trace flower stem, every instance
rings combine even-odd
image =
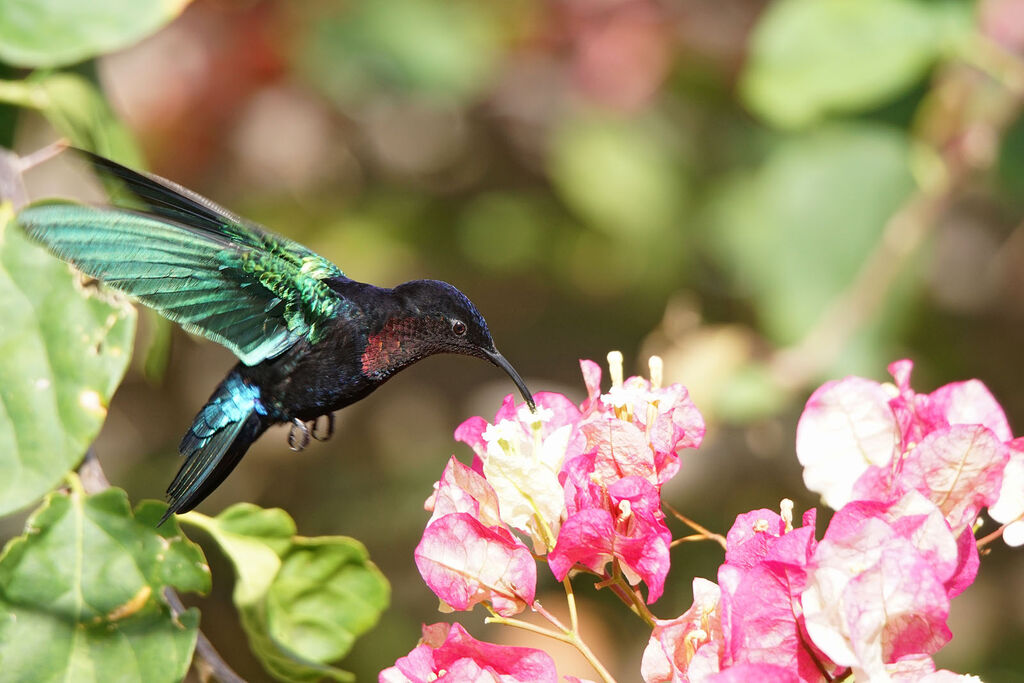
[[[668,503],[663,501],[663,505],[668,509],[671,514],[697,532],[704,539],[716,541],[723,549],[727,549],[726,539],[722,535],[712,532],[701,525],[685,516]],[[698,540],[691,537],[686,537],[678,540],[682,542],[689,540]],[[673,547],[677,542],[673,541]]]
[[[518,619],[499,616],[492,611],[492,616],[485,618],[485,623],[489,624],[493,623],[505,625],[545,636],[573,646],[587,661],[596,672],[604,683],[616,683],[615,679],[607,669],[597,658],[592,651],[580,637],[576,630],[567,628],[552,614],[543,607],[538,600],[531,605],[533,610],[550,622],[556,629],[551,629],[526,622]]]
[[[627,605],[649,626],[653,628],[656,617],[651,612],[644,601],[638,590],[631,586],[622,574],[617,558],[613,565],[614,568],[611,580],[614,586],[618,588],[622,593],[617,592],[621,599],[623,592],[628,600]]]
[[[578,633],[578,617],[573,589],[568,575],[567,574],[562,583],[565,589],[570,620],[571,629],[574,633]]]
[[[1023,518],[1019,518],[1005,524],[1004,524],[994,531],[987,535],[976,541],[976,547],[980,550],[988,544],[1001,537],[1008,525],[1015,521],[1019,521]]]

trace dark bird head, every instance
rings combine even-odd
[[[404,283],[394,288],[393,294],[398,300],[402,310],[416,321],[414,334],[420,339],[422,356],[437,353],[453,353],[478,357],[489,361],[506,372],[513,381],[532,410],[536,407],[531,393],[520,376],[508,361],[498,352],[492,339],[485,320],[470,300],[459,290],[446,282],[431,280],[416,280]]]

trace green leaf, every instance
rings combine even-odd
[[[192,511],[181,518],[205,530],[229,557],[236,570],[235,601],[252,648],[268,672],[280,681],[315,681],[325,677],[341,681],[353,681],[352,675],[327,663],[344,657],[351,649],[355,640],[374,626],[389,600],[388,582],[370,560],[364,546],[354,539],[334,536],[307,538],[295,535],[295,524],[281,509],[263,509],[250,504],[238,504],[213,519]]]
[[[970,4],[911,0],[781,0],[771,5],[759,22],[751,39],[750,56],[739,88],[749,107],[772,124],[782,127],[804,126],[832,112],[859,111],[879,104],[912,86],[936,61],[955,48],[972,27]]]
[[[151,34],[179,15],[190,0],[101,0],[85,3],[74,0],[5,0],[0,5],[0,60],[16,66],[29,67],[56,67],[74,63],[128,46]]]
[[[356,0],[325,16],[318,16],[310,32],[311,38],[303,45],[302,66],[311,79],[342,104],[362,104],[377,91],[388,90],[425,95],[443,100],[464,101],[476,95],[489,81],[496,67],[501,46],[498,20],[489,4],[465,0]]]
[[[627,242],[659,235],[669,228],[678,227],[686,202],[686,179],[665,131],[652,120],[641,126],[632,121],[594,115],[582,115],[568,122],[555,132],[548,162],[549,172],[556,189],[568,206],[590,224]]]
[[[779,344],[798,341],[817,320],[828,304],[851,282],[882,235],[886,222],[914,189],[908,159],[910,146],[905,135],[898,131],[866,125],[832,127],[782,141],[757,171],[736,176],[725,182],[711,201],[708,240],[714,256],[751,297],[766,334]]]
[[[132,306],[107,300],[94,287],[83,287],[68,267],[30,242],[12,222],[9,207],[0,206],[0,347],[0,515],[32,503],[60,482],[66,472],[77,465],[105,420],[107,404],[124,373],[131,355],[136,316]]]
[[[92,151],[134,168],[141,168],[144,164],[141,154],[129,130],[116,116],[98,90],[86,78],[70,73],[52,73],[33,76],[23,81],[0,81],[0,101],[20,106],[39,110],[60,134],[67,138],[72,145]]]
[[[181,681],[189,667],[198,631],[198,612],[193,609],[174,619],[161,593],[167,585],[181,591],[208,591],[210,584],[209,570],[200,549],[183,537],[174,521],[157,530],[153,526],[164,506],[153,501],[141,504],[133,517],[125,492],[115,488],[87,497],[74,480],[71,492],[53,492],[28,521],[25,534],[9,542],[0,556],[0,682],[44,681]]]

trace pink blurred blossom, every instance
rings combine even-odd
[[[554,663],[550,656],[538,649],[495,645],[474,639],[458,623],[424,625],[421,642],[405,657],[399,658],[393,666],[380,672],[379,683],[428,683],[433,682],[460,683],[557,683],[557,675]]]

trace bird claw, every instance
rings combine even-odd
[[[291,449],[296,452],[302,452],[310,442],[310,432],[306,424],[297,418],[294,418],[291,423],[291,427],[288,437],[288,444]],[[301,433],[301,437],[297,436]]]
[[[312,427],[311,432],[313,438],[321,442],[326,442],[333,436],[335,427],[335,416],[333,412],[317,418],[311,422]],[[321,433],[318,428],[320,423],[320,417],[326,417],[327,419],[326,433]]]

